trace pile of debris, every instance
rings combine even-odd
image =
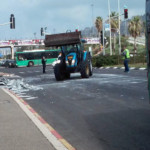
[[[2,77],[0,77],[0,85],[5,87],[11,90],[15,91],[19,91],[26,90],[26,91],[33,90],[33,91],[42,90],[42,88],[40,87],[30,85],[25,83],[23,79],[12,79],[12,80]]]

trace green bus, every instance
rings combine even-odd
[[[21,52],[16,52],[15,54],[16,66],[19,67],[24,66],[28,66],[28,67],[40,65],[42,64],[41,60],[43,56],[45,57],[47,61],[46,60],[46,64],[51,64],[55,61],[56,61],[58,56],[60,52],[60,50],[56,49],[58,50],[46,50],[42,49],[44,50],[28,50]]]

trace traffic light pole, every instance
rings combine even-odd
[[[110,10],[110,1],[108,0],[108,6],[109,14],[109,18],[110,30],[110,55],[112,55],[112,47],[111,34],[111,23]]]
[[[118,0],[118,12],[119,16],[118,20],[119,28],[119,56],[121,53],[121,39],[120,26],[120,0]]]

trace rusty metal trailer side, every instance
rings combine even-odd
[[[45,40],[44,42],[46,47],[58,46],[62,46],[67,45],[76,44],[80,43],[81,35],[81,31],[77,32],[73,32],[65,33],[56,34],[48,35],[45,36]]]

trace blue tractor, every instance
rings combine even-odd
[[[80,72],[82,78],[88,78],[93,75],[92,74],[93,70],[92,69],[92,58],[90,52],[84,50],[83,45],[85,41],[81,39],[81,32],[79,31],[75,31],[77,32],[72,32],[57,34],[50,35],[46,35],[44,43],[45,42],[45,47],[53,47],[53,46],[61,48],[61,52],[58,57],[58,59],[54,67],[54,72],[56,80],[59,81],[66,79],[69,79],[71,73]]]

